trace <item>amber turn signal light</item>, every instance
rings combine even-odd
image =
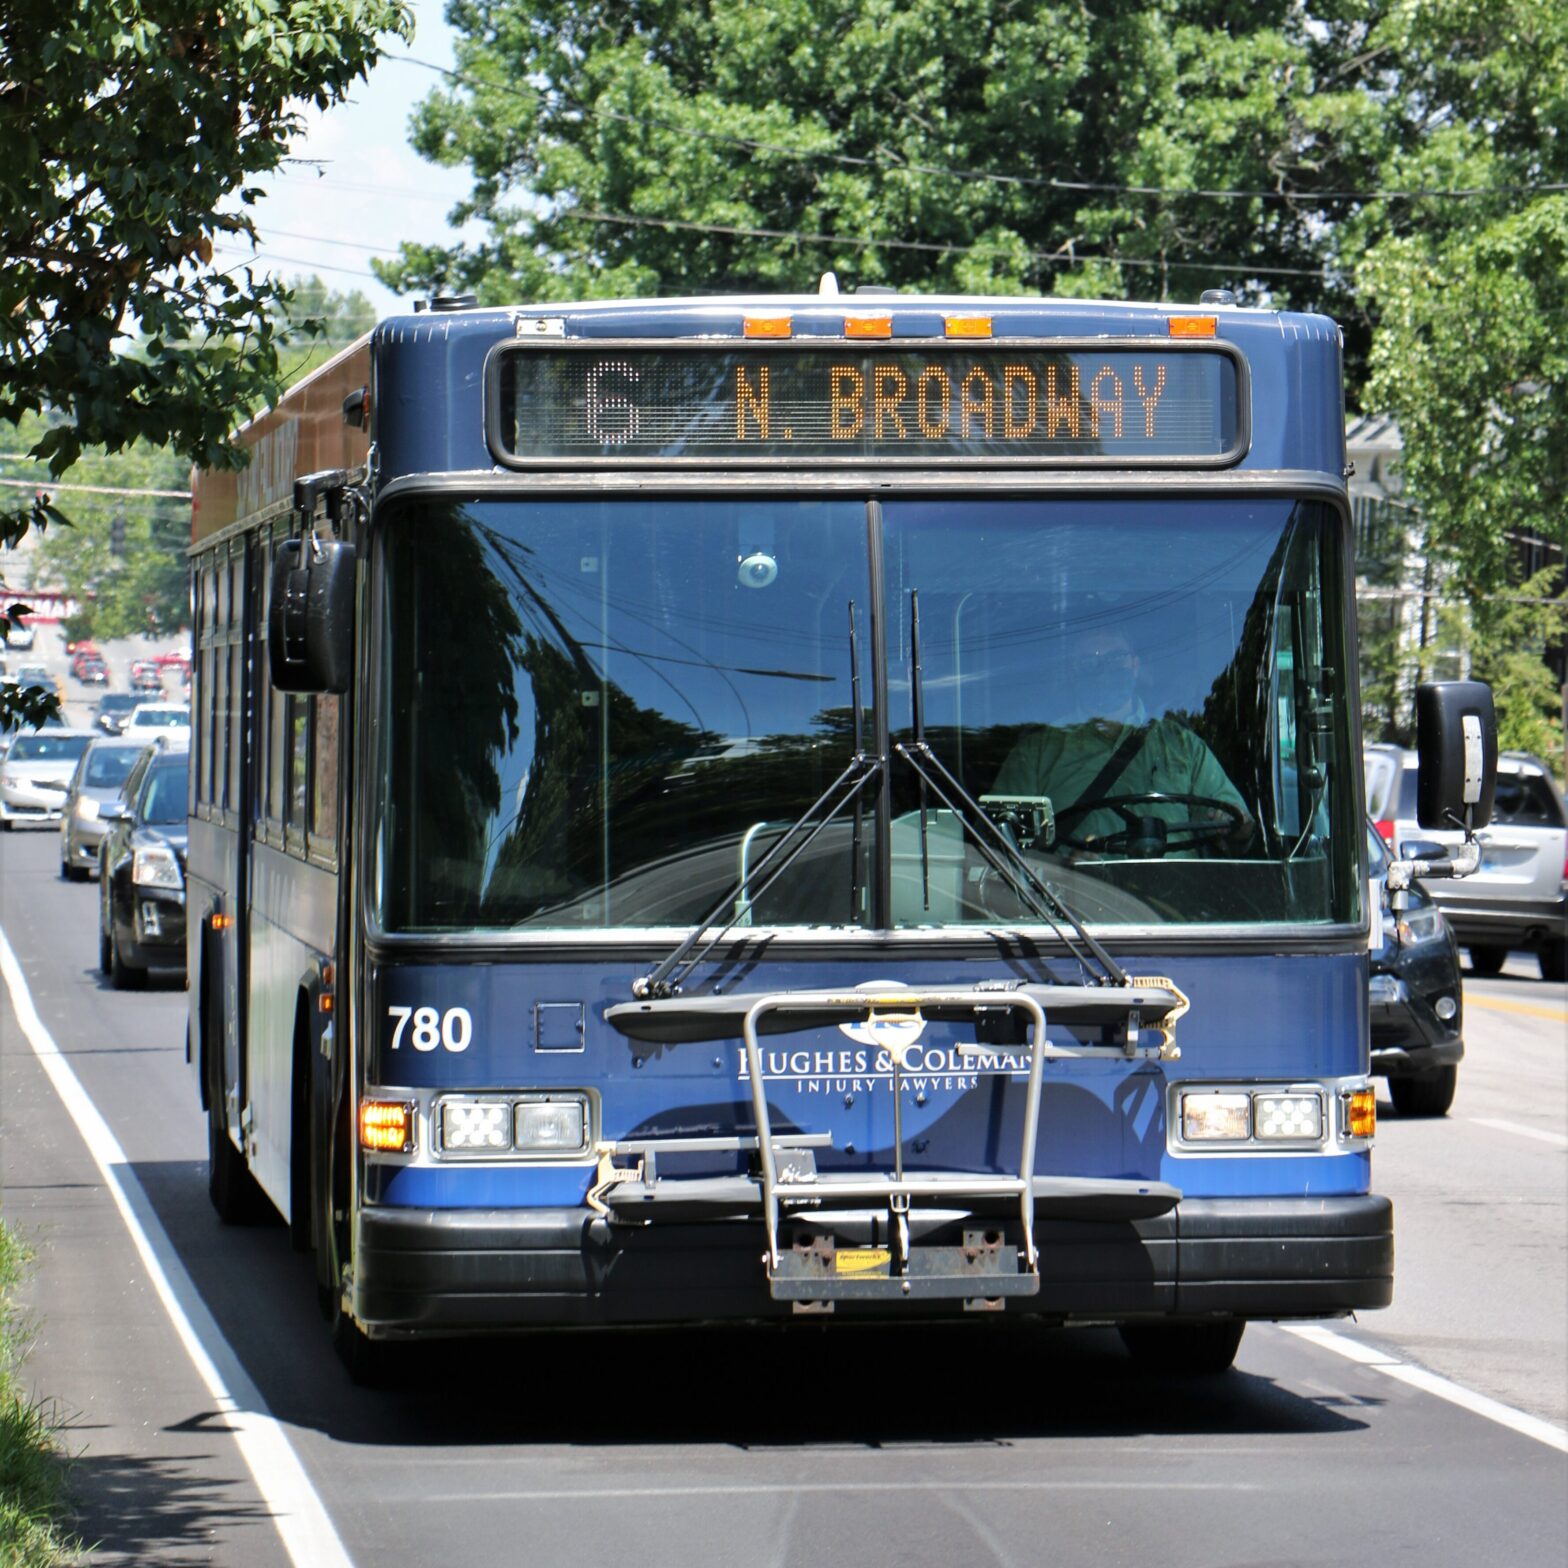
[[[1375,1089],[1369,1086],[1351,1091],[1345,1098],[1345,1131],[1347,1136],[1354,1139],[1372,1139],[1376,1130],[1376,1104]]]
[[[381,1152],[411,1153],[414,1145],[415,1107],[411,1102],[391,1102],[367,1099],[361,1102],[359,1117],[361,1144],[364,1149]]]

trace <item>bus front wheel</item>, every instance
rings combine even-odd
[[[1215,1375],[1229,1370],[1234,1362],[1245,1327],[1244,1319],[1218,1319],[1213,1321],[1139,1322],[1119,1325],[1119,1334],[1134,1363],[1143,1370],[1186,1375]]]

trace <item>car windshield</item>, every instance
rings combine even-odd
[[[1325,506],[1285,500],[984,499],[559,501],[424,505],[401,513],[380,535],[389,560],[383,624],[385,765],[376,894],[388,929],[687,927],[735,885],[738,924],[829,928],[1040,925],[975,847],[965,794],[1004,824],[1028,860],[1090,923],[1114,926],[1350,921],[1359,915],[1358,779],[1348,755],[1337,521]],[[931,752],[953,782],[944,801],[902,754],[891,755],[885,799],[874,786],[830,823],[770,889],[752,869],[851,763],[857,728],[850,679],[857,660],[862,682],[858,728],[868,749],[882,717],[894,742],[913,748],[917,690]]]
[[[189,709],[158,708],[145,708],[132,715],[136,728],[158,728],[190,725]]]
[[[85,788],[116,788],[124,782],[142,749],[135,746],[94,748],[87,756],[85,762],[85,776],[81,782]]]
[[[112,693],[104,696],[98,701],[98,712],[127,711],[136,705],[134,698],[125,693]]]
[[[9,760],[16,762],[67,761],[75,764],[92,737],[81,735],[39,732],[16,737],[9,752]]]
[[[146,824],[164,826],[185,822],[187,817],[188,767],[183,761],[180,765],[165,765],[150,769],[142,793],[140,804],[140,818]]]

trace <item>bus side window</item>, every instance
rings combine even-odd
[[[311,789],[312,801],[310,831],[313,848],[328,855],[335,853],[337,829],[341,699],[336,694],[314,697],[314,735]]]
[[[283,842],[287,775],[287,731],[288,697],[272,688],[269,680],[267,689],[269,705],[266,716],[267,732],[266,817],[269,838],[281,846]],[[283,525],[275,525],[265,551],[268,564],[274,557],[277,547],[288,534]],[[263,573],[263,582],[269,581],[269,573]]]
[[[244,679],[244,559],[237,545],[228,562],[230,580],[228,642],[230,725],[228,741],[227,804],[230,810],[238,812],[242,798],[241,771],[244,749],[245,692]]]
[[[286,785],[285,822],[285,835],[291,849],[298,848],[302,853],[308,825],[311,697],[292,696],[287,699],[287,723],[286,762],[288,773]]]
[[[201,769],[208,738],[205,718],[209,689],[204,663],[205,621],[205,573],[199,562],[193,565],[192,592],[192,620],[195,651],[191,697],[192,707],[191,767],[189,771],[190,787],[190,811],[193,816],[204,802],[201,781]]]
[[[217,682],[215,641],[218,611],[216,566],[214,557],[209,556],[202,566],[203,602],[201,629],[201,695],[198,788],[199,799],[210,809],[216,804],[214,782],[215,726],[224,701]]]

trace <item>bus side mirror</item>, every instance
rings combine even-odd
[[[1483,681],[1434,681],[1416,688],[1416,749],[1421,767],[1416,792],[1416,818],[1424,828],[1463,828],[1468,835],[1492,820],[1492,796],[1497,787],[1497,720],[1492,711],[1492,688]]]
[[[342,541],[294,540],[283,542],[275,557],[269,599],[268,645],[271,680],[276,690],[297,693],[343,693],[349,689],[353,663],[356,547]]]

